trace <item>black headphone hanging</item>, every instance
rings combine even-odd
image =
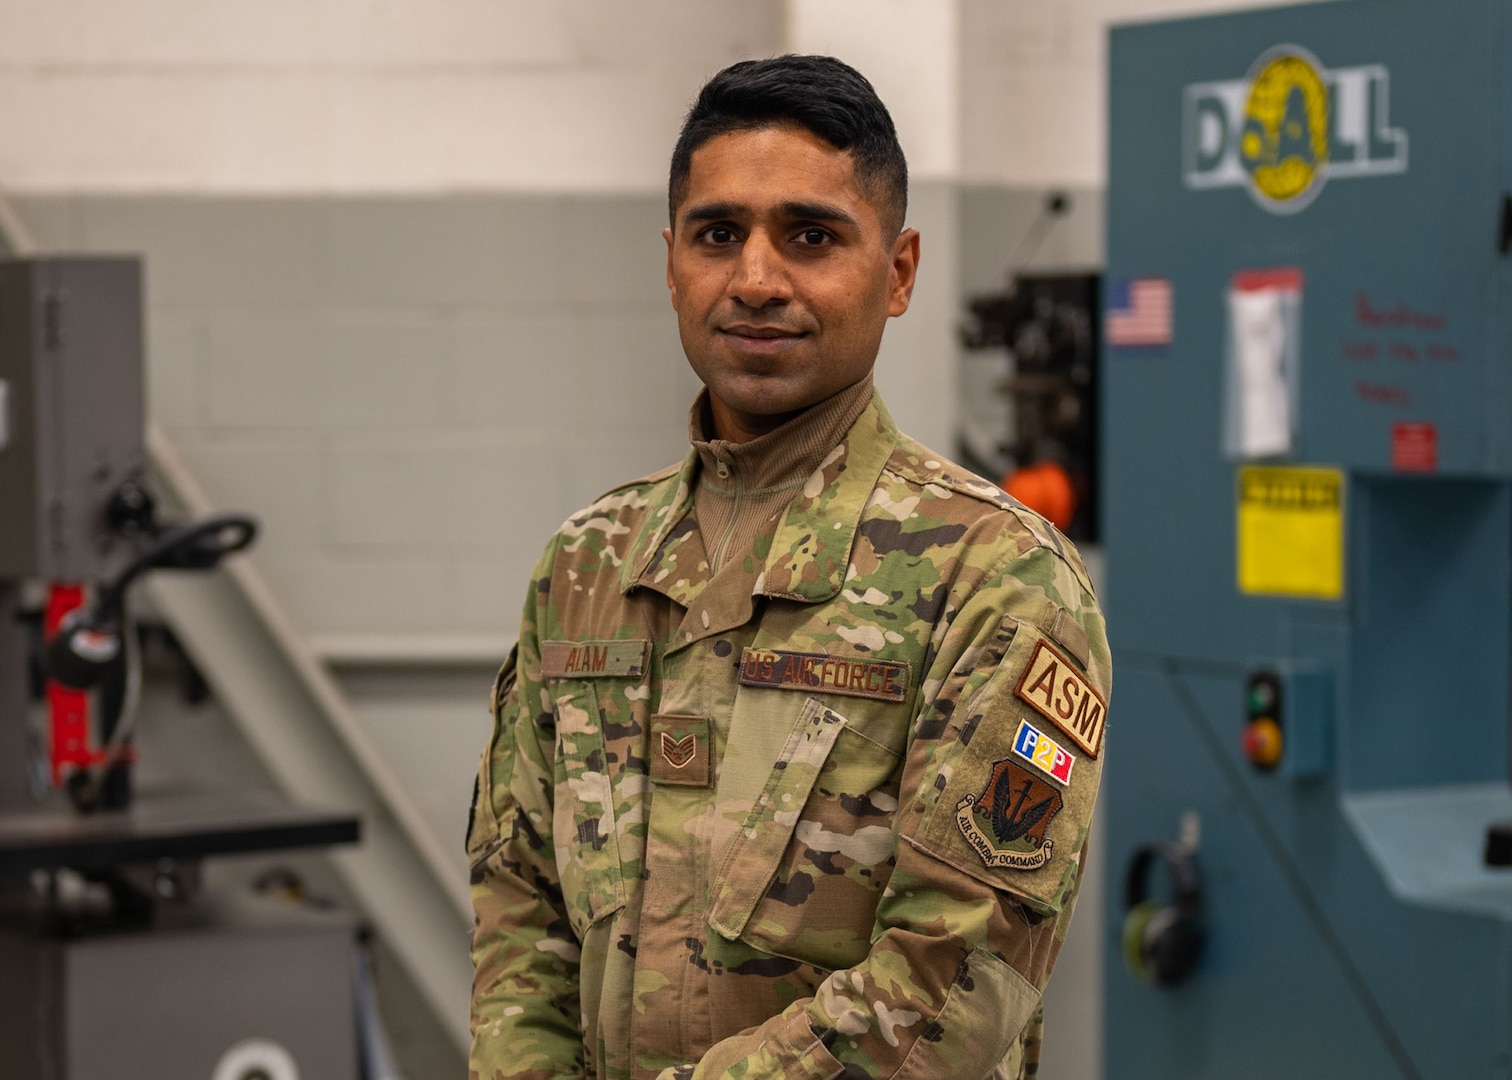
[[[1128,867],[1125,882],[1125,904],[1127,912],[1123,927],[1122,940],[1125,963],[1137,977],[1161,985],[1174,985],[1189,976],[1201,952],[1203,939],[1200,927],[1201,882],[1193,855],[1176,844],[1162,843],[1142,846],[1135,853]],[[1158,862],[1167,868],[1175,893],[1174,904],[1148,898],[1148,882],[1151,866]]]

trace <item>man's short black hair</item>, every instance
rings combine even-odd
[[[737,62],[718,73],[704,85],[686,118],[672,156],[669,177],[669,214],[674,224],[676,208],[686,193],[693,153],[712,138],[729,133],[785,125],[799,126],[852,157],[857,181],[872,200],[890,234],[901,230],[907,206],[907,165],[890,115],[867,79],[850,66],[830,56],[789,54],[769,59]]]

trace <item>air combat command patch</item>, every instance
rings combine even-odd
[[[956,805],[955,820],[963,836],[988,867],[1017,870],[1037,870],[1047,864],[1054,842],[1046,838],[1046,828],[1063,806],[1062,795],[1055,787],[1005,758],[992,762],[992,771],[981,793],[965,795]]]

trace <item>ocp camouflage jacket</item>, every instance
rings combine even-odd
[[[1098,781],[1111,671],[1103,621],[1080,556],[1052,527],[998,490],[900,434],[875,398],[782,514],[758,533],[753,554],[710,573],[691,503],[699,458],[614,490],[564,524],[536,568],[517,647],[494,686],[494,733],[483,759],[468,842],[475,902],[472,1077],[771,1077],[1020,1075],[1031,1068],[1039,998],[1069,923]]]

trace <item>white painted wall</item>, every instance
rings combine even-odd
[[[637,0],[47,0],[0,0],[0,186],[17,191],[280,193],[429,192],[461,190],[654,191],[662,187],[667,153],[684,110],[703,78],[728,62],[792,47],[832,50],[867,71],[895,112],[918,176],[1020,185],[1099,184],[1102,177],[1105,36],[1110,22],[1265,6],[1281,0]]]
[[[908,161],[912,180],[956,179],[960,166],[960,71],[962,31],[958,0],[786,0],[786,46],[787,51],[835,55],[865,74],[891,112]]]
[[[666,159],[683,113],[702,79],[730,61],[779,49],[780,13],[773,0],[318,0],[2,0],[0,12],[0,184],[22,191],[357,192],[488,190],[651,191],[664,184]]]

